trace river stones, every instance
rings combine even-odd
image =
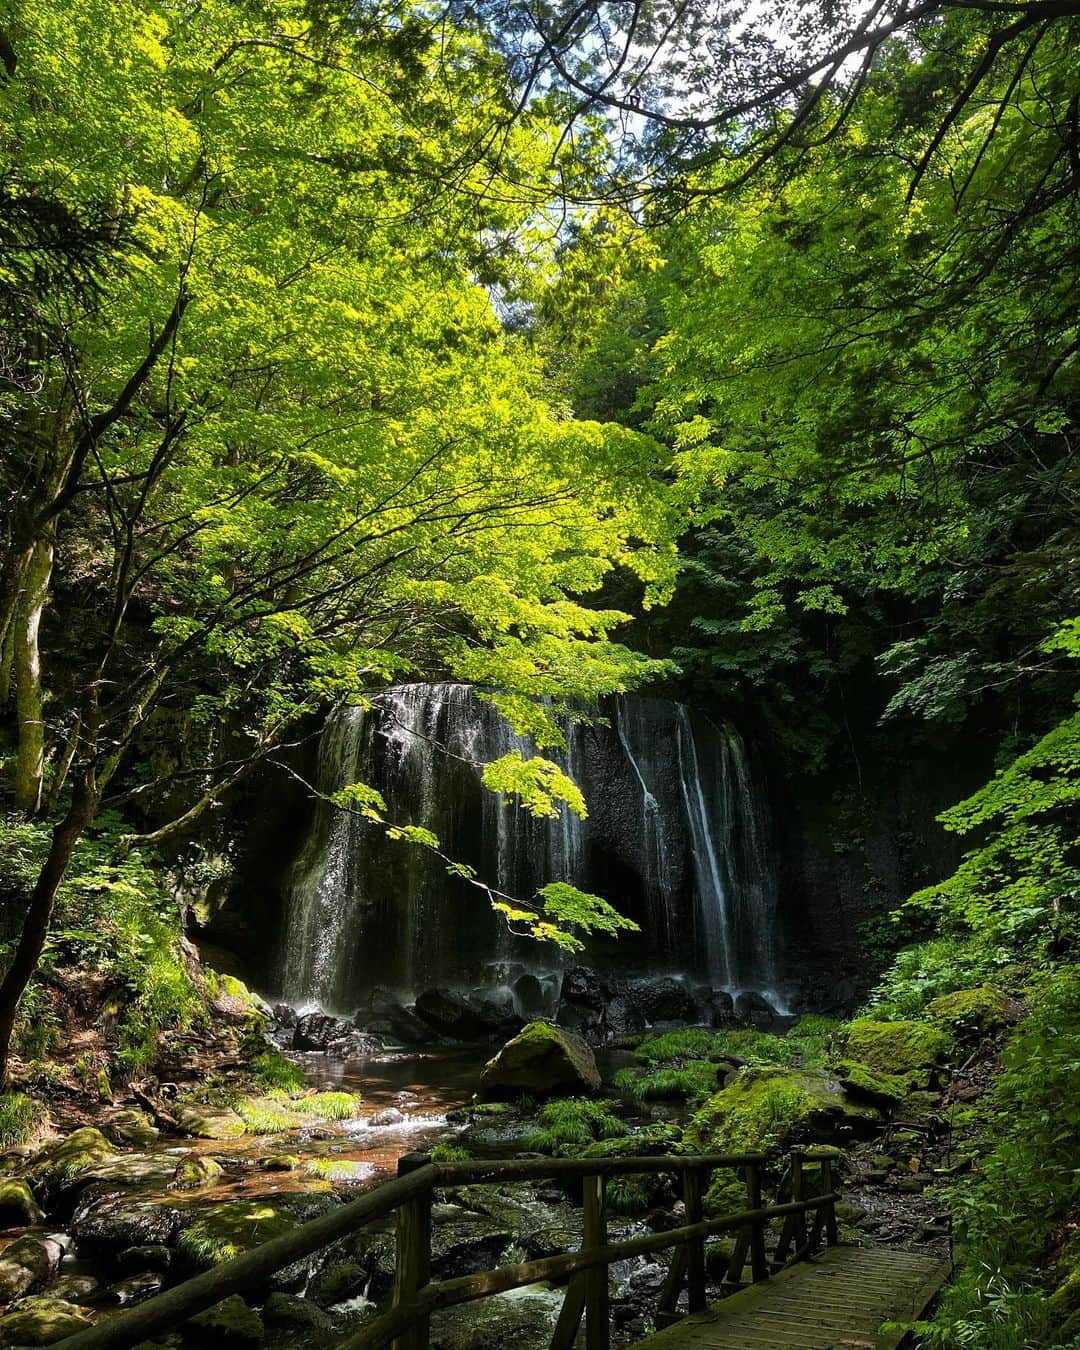
[[[599,1090],[601,1081],[594,1055],[583,1039],[567,1029],[550,1023],[538,1021],[529,1024],[488,1062],[481,1075],[478,1095],[481,1100],[505,1099],[526,1095],[537,1097],[568,1095]]]
[[[80,1331],[92,1324],[92,1316],[85,1308],[53,1298],[35,1297],[25,1299],[12,1311],[0,1318],[0,1346],[34,1347],[48,1345]]]
[[[25,1226],[41,1223],[43,1215],[26,1181],[21,1178],[0,1179],[0,1229]]]
[[[26,1234],[0,1251],[0,1305],[9,1303],[44,1286],[58,1269],[62,1256],[62,1247],[56,1240]]]
[[[104,1131],[113,1142],[120,1145],[127,1145],[142,1149],[153,1147],[161,1133],[144,1112],[133,1109],[123,1109],[110,1116],[104,1126]]]

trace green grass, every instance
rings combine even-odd
[[[13,1147],[24,1143],[31,1138],[35,1127],[43,1113],[40,1104],[21,1092],[0,1095],[0,1147]]]
[[[271,1049],[259,1055],[251,1062],[252,1073],[255,1083],[265,1092],[279,1091],[291,1094],[302,1089],[305,1081],[302,1069],[277,1050]]]
[[[705,1060],[694,1060],[678,1065],[665,1065],[651,1069],[627,1068],[619,1071],[615,1078],[615,1086],[634,1101],[673,1099],[700,1100],[716,1091],[719,1086],[716,1063]]]
[[[236,1112],[242,1120],[249,1134],[262,1135],[283,1133],[301,1127],[306,1119],[291,1109],[293,1103],[273,1098],[242,1098],[235,1105]]]
[[[540,1108],[537,1119],[540,1128],[529,1136],[526,1146],[532,1150],[558,1155],[572,1152],[597,1140],[621,1137],[629,1133],[628,1127],[613,1113],[614,1103],[580,1098],[555,1099]]]
[[[646,1064],[661,1065],[677,1063],[687,1060],[701,1060],[707,1057],[713,1045],[715,1033],[699,1028],[688,1028],[648,1037],[639,1044],[634,1052],[635,1058]]]
[[[355,1118],[361,1109],[361,1095],[340,1091],[325,1091],[288,1101],[288,1107],[291,1111],[323,1120],[337,1121]]]
[[[311,1159],[305,1163],[304,1170],[307,1175],[322,1180],[334,1182],[358,1182],[369,1178],[372,1170],[370,1165],[359,1161],[329,1157]]]

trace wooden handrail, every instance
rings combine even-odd
[[[65,1350],[125,1350],[165,1330],[174,1329],[191,1317],[234,1293],[264,1288],[269,1275],[387,1215],[418,1195],[430,1194],[439,1170],[432,1164],[393,1179],[349,1202],[139,1305],[56,1343]]]
[[[829,1245],[837,1241],[832,1169],[835,1153],[800,1151],[800,1163],[820,1163],[822,1194],[768,1206],[761,1204],[761,1170],[768,1157],[762,1153],[648,1156],[623,1158],[517,1160],[433,1163],[424,1155],[410,1155],[399,1162],[399,1176],[334,1210],[116,1316],[56,1343],[55,1350],[125,1350],[176,1326],[233,1294],[264,1288],[269,1275],[398,1210],[398,1246],[392,1307],[337,1346],[337,1350],[377,1350],[394,1339],[397,1350],[426,1350],[428,1321],[433,1312],[546,1280],[574,1277],[555,1342],[570,1345],[583,1311],[591,1328],[587,1350],[607,1350],[607,1280],[591,1276],[614,1262],[676,1246],[684,1264],[673,1288],[672,1309],[683,1276],[688,1277],[692,1311],[704,1301],[704,1242],[711,1236],[735,1229],[743,1231],[728,1276],[735,1281],[749,1249],[755,1281],[766,1277],[764,1231],[771,1219],[816,1212],[814,1234],[823,1228]],[[586,1212],[582,1249],[446,1281],[429,1281],[431,1194],[437,1186],[467,1186],[492,1181],[558,1180],[581,1178]],[[664,1171],[682,1174],[688,1224],[612,1244],[605,1239],[604,1190],[607,1177]],[[745,1169],[749,1204],[743,1211],[707,1220],[699,1218],[709,1171],[721,1167]],[[797,1253],[805,1257],[814,1239]]]
[[[546,1281],[555,1280],[641,1255],[645,1255],[744,1226],[811,1210],[838,1201],[841,1193],[833,1192],[812,1199],[748,1210],[603,1246],[537,1259],[476,1274],[429,1284],[418,1292],[412,1305],[396,1305],[338,1344],[335,1350],[375,1350],[397,1337],[415,1320],[460,1304]]]

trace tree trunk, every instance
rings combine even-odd
[[[97,811],[98,798],[86,780],[82,779],[76,784],[71,807],[54,829],[49,850],[30,896],[21,934],[13,957],[0,986],[0,1089],[6,1084],[11,1041],[19,1002],[38,965],[47,937],[57,894],[78,841]]]
[[[48,595],[53,563],[53,549],[51,539],[37,541],[25,576],[13,641],[13,665],[16,687],[16,709],[18,728],[18,742],[14,786],[15,809],[28,815],[36,815],[41,805],[45,756],[45,739],[39,634],[42,614]]]

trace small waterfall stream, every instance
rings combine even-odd
[[[736,731],[676,703],[626,696],[609,701],[592,724],[567,727],[567,750],[552,755],[583,789],[590,814],[585,822],[565,810],[557,821],[540,820],[480,785],[481,765],[518,749],[526,758],[536,750],[465,684],[401,685],[378,695],[372,712],[350,707],[330,716],[319,746],[318,788],[326,795],[359,781],[382,792],[392,821],[422,825],[438,835],[444,851],[505,893],[529,899],[546,882],[560,879],[604,896],[640,924],[642,933],[588,941],[584,962],[630,970],[686,972],[730,992],[773,989],[777,980],[776,892],[763,796],[755,788],[746,747]],[[411,995],[433,985],[465,986],[492,982],[492,966],[551,973],[561,964],[557,951],[511,933],[481,893],[448,875],[441,861],[422,847],[388,840],[378,826],[322,804],[291,874],[281,964],[281,990],[290,1001],[348,1013],[375,985]]]

